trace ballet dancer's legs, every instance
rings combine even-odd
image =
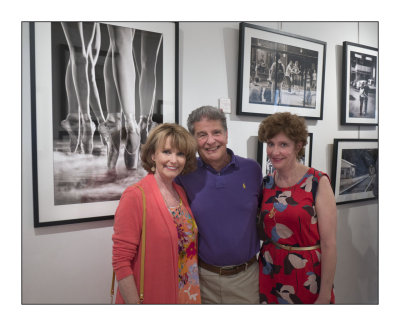
[[[128,169],[136,169],[138,164],[140,139],[138,126],[135,117],[135,85],[136,75],[133,57],[133,41],[135,30],[128,28],[108,25],[112,55],[112,67],[114,80],[119,100],[125,120],[125,126],[127,134],[124,156],[125,164]]]
[[[65,120],[61,120],[61,127],[67,131],[69,135],[69,142],[70,150],[73,154],[78,150],[81,139],[80,130],[80,117],[79,106],[74,84],[72,75],[71,60],[69,60],[66,71],[65,82],[67,96],[68,102],[68,114]]]
[[[112,69],[112,50],[110,44],[104,64],[104,73],[105,89],[107,112],[108,112],[106,121],[99,124],[99,131],[106,142],[107,148],[107,165],[110,170],[115,170],[119,154],[121,138],[121,131],[122,127],[121,122],[121,109],[115,84]]]
[[[68,115],[66,119],[62,122],[62,126],[67,130],[71,138],[77,138],[77,144],[79,144],[79,138],[81,143],[84,153],[91,154],[93,149],[93,134],[95,130],[95,126],[90,117],[89,94],[88,65],[88,59],[82,23],[80,22],[61,22],[68,43],[70,54],[70,66],[72,78],[78,104],[81,120],[82,118],[82,128],[80,128],[80,124],[76,122],[76,117]],[[70,142],[70,147],[74,147],[75,140]],[[74,152],[77,148],[76,145]]]
[[[99,93],[97,85],[95,71],[95,67],[99,57],[101,42],[101,38],[100,23],[94,23],[90,42],[88,48],[88,64],[89,84],[90,90],[89,95],[89,100],[90,106],[94,114],[99,125],[105,122],[104,116]],[[105,140],[101,137],[103,142]]]
[[[141,36],[141,71],[139,85],[139,93],[141,106],[140,111],[140,119],[139,123],[140,131],[140,140],[143,145],[146,142],[147,136],[152,126],[152,118],[154,110],[154,105],[156,90],[156,67],[159,50],[162,42],[162,35],[142,31]]]

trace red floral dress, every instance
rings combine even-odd
[[[260,276],[259,280],[260,290],[260,303],[303,303],[307,304],[314,303],[318,296],[321,276],[321,249],[316,249],[303,251],[297,250],[287,250],[274,245],[271,241],[288,246],[301,247],[307,247],[316,245],[320,243],[317,217],[315,211],[315,198],[320,177],[327,175],[311,167],[296,185],[286,188],[281,188],[275,185],[273,175],[269,175],[264,179],[263,200],[261,210],[265,235],[268,240],[264,242],[260,253],[259,266]],[[331,303],[334,303],[334,294],[332,288]]]
[[[180,205],[169,209],[174,219],[177,228],[178,238],[178,257],[179,287],[178,304],[197,304],[201,303],[198,269],[197,242],[197,236],[198,230],[195,221],[182,203]]]

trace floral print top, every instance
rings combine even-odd
[[[198,268],[197,243],[197,235],[198,231],[196,223],[194,219],[187,210],[184,205],[180,204],[179,206],[169,208],[177,228],[178,238],[178,256],[179,287],[178,304],[201,304]]]

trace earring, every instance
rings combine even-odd
[[[154,173],[156,170],[155,166],[152,166],[151,169],[152,172]]]

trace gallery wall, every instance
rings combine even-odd
[[[37,228],[33,227],[32,171],[30,111],[29,48],[28,25],[23,23],[22,44],[22,79],[23,83],[22,136],[22,303],[108,303],[111,278],[111,250],[112,220]],[[231,98],[232,113],[228,114],[229,146],[236,154],[256,159],[258,126],[261,118],[235,115],[237,86],[239,22],[188,22],[179,24],[180,39],[179,66],[179,89],[180,123],[186,126],[186,120],[191,110],[203,105],[218,105],[218,98]],[[307,120],[308,130],[314,134],[312,164],[316,168],[331,173],[331,163],[334,138],[351,138],[355,139],[378,138],[378,127],[356,126],[340,126],[342,54],[342,42],[347,41],[378,47],[378,22],[251,22],[255,24],[320,40],[327,42],[323,121]],[[338,261],[335,282],[337,303],[347,304],[378,303],[378,200],[338,205],[338,222],[337,235]]]

